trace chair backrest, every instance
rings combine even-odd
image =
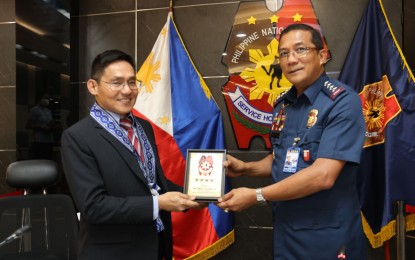
[[[8,167],[6,171],[6,180],[9,186],[20,189],[24,189],[26,191],[30,189],[37,189],[42,188],[46,192],[46,188],[56,183],[59,177],[57,163],[51,160],[25,160],[11,163]]]
[[[77,254],[76,249],[77,242],[78,222],[75,207],[72,200],[69,196],[61,194],[46,194],[46,188],[56,183],[59,177],[57,164],[51,160],[26,160],[12,163],[8,166],[6,173],[6,180],[9,186],[19,189],[24,189],[25,196],[13,196],[0,199],[0,260],[25,259],[60,259],[69,260],[76,259]],[[14,231],[26,226],[30,226],[31,230],[17,239],[6,240]],[[31,190],[43,189],[43,194],[29,194]]]
[[[0,241],[6,238],[16,230],[22,226],[22,219],[28,220],[31,226],[31,230],[20,239],[15,240],[0,247],[0,260],[6,259],[8,260],[17,259],[65,259],[69,260],[76,259],[77,254],[76,250],[78,226],[78,222],[74,205],[72,200],[69,196],[61,194],[53,194],[43,195],[39,194],[35,195],[7,197],[0,199]]]

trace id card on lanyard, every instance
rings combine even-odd
[[[286,156],[284,162],[283,172],[290,173],[295,173],[297,170],[297,166],[301,148],[297,147],[297,143],[300,141],[300,137],[295,137],[294,140],[292,147],[289,147],[287,150]]]
[[[297,170],[297,166],[300,153],[300,148],[298,147],[291,147],[287,149],[287,151],[284,163],[283,172],[290,173],[295,173]]]

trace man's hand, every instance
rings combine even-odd
[[[195,197],[184,194],[180,192],[168,192],[158,196],[159,209],[161,210],[170,211],[174,211],[179,212],[183,211],[187,209],[194,208],[199,209],[204,207],[204,203],[199,203],[195,201]]]
[[[223,164],[223,165],[226,169],[226,175],[230,177],[238,177],[243,175],[244,167],[244,162],[240,160],[239,160],[232,156],[228,154],[226,156],[226,160]]]
[[[235,211],[241,211],[254,205],[257,203],[256,198],[256,194],[255,189],[245,188],[239,188],[231,190],[231,191],[220,198],[218,200],[217,206],[225,210],[226,211],[230,210]]]

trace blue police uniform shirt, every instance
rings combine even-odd
[[[366,259],[363,232],[356,183],[357,166],[360,160],[365,133],[365,124],[363,116],[361,101],[358,95],[353,89],[334,79],[331,79],[324,73],[320,78],[309,87],[297,98],[297,90],[293,87],[277,100],[273,110],[274,120],[278,118],[278,114],[285,114],[284,118],[280,116],[279,129],[271,131],[274,159],[272,167],[272,175],[275,182],[279,181],[309,166],[318,158],[326,158],[347,161],[332,189],[322,191],[303,198],[285,201],[278,201],[273,203],[274,227],[274,259],[336,259],[339,252],[344,249],[348,259]],[[296,170],[294,173],[284,172],[284,166],[288,148],[293,147],[294,139],[298,138],[295,147],[300,148]]]

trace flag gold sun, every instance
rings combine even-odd
[[[267,102],[272,106],[276,97],[284,91],[288,90],[292,85],[282,73],[278,60],[278,41],[274,39],[268,44],[267,48],[268,54],[264,55],[261,49],[250,49],[249,51],[250,61],[256,64],[255,68],[245,68],[239,76],[247,82],[255,81],[257,85],[250,89],[250,93],[249,100],[255,100],[262,99],[265,93],[269,94]]]
[[[145,61],[140,69],[137,73],[136,78],[137,80],[141,80],[144,88],[147,93],[152,93],[154,86],[153,87],[153,82],[157,83],[161,78],[160,74],[156,73],[160,67],[160,61],[154,62],[154,55],[155,54],[151,53],[150,54]]]

